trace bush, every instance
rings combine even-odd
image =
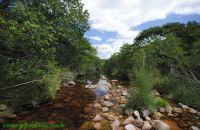
[[[135,91],[133,91],[126,106],[126,107],[131,108],[129,107],[140,110],[145,109],[147,109],[151,111],[152,112],[158,108],[159,107],[167,105],[167,102],[159,98],[156,98],[152,93],[152,91],[155,85],[159,83],[160,76],[158,71],[152,67],[148,66],[149,65],[145,65],[134,71],[135,79],[135,87],[136,85]]]

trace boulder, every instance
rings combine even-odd
[[[142,129],[143,130],[151,130],[152,126],[147,122],[145,121],[143,126]]]
[[[135,125],[129,124],[125,126],[124,129],[127,130],[136,130],[136,127],[134,126]]]
[[[130,116],[125,120],[124,120],[122,124],[125,125],[132,124],[133,123],[135,119],[131,116]]]
[[[166,124],[163,122],[159,120],[153,120],[151,123],[153,128],[156,130],[170,130],[170,127]]]

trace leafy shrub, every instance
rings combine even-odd
[[[142,110],[143,109],[147,109],[151,111],[152,113],[156,108],[167,105],[167,102],[159,98],[156,98],[152,93],[152,91],[155,85],[159,83],[160,76],[158,71],[152,67],[148,66],[149,65],[145,65],[134,71],[135,79],[135,83],[136,87],[134,92],[132,92],[131,97],[130,97],[128,102],[126,106],[126,107],[131,108],[129,107],[136,109]]]

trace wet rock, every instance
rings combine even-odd
[[[150,111],[146,109],[142,111],[143,118],[144,117],[149,117],[150,113]]]
[[[125,120],[124,120],[122,124],[125,125],[132,124],[133,123],[135,119],[131,116],[130,116]]]
[[[108,107],[103,107],[102,110],[103,112],[107,112],[109,110]]]
[[[101,116],[97,114],[94,118],[93,121],[96,122],[103,120],[102,119],[102,117]]]
[[[167,113],[172,113],[172,109],[173,110],[171,106],[167,106],[166,105],[165,110]]]
[[[191,108],[189,108],[189,112],[192,114],[196,114],[197,112],[195,109]]]
[[[156,119],[160,119],[165,116],[159,112],[154,112],[153,118]]]
[[[106,107],[110,107],[114,105],[112,102],[107,101],[103,101],[102,106]]]
[[[156,130],[170,130],[170,127],[166,124],[163,122],[159,120],[153,120],[151,124],[152,124],[152,127]]]
[[[97,122],[99,123],[95,123],[94,126],[94,127],[96,130],[100,130],[101,128],[101,123]]]
[[[0,104],[0,111],[4,111],[8,109],[7,105],[3,104]]]
[[[136,130],[136,127],[134,125],[130,124],[129,124],[125,126],[125,130]]]
[[[118,130],[120,125],[120,121],[116,119],[115,120],[111,125],[113,130]]]
[[[143,126],[142,129],[143,130],[151,130],[152,126],[147,122],[145,121]]]
[[[175,113],[179,113],[179,114],[183,113],[183,110],[180,108],[175,107],[174,109],[173,107],[173,112]]]
[[[191,126],[190,129],[191,130],[200,130],[199,128],[195,126]]]

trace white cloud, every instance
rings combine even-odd
[[[193,13],[200,14],[200,0],[150,0],[98,0],[83,0],[84,5],[85,3],[85,8],[89,10],[90,15],[91,27],[94,29],[101,31],[116,32],[118,35],[113,42],[111,42],[113,39],[103,44],[112,44],[116,42],[117,41],[121,41],[118,39],[127,39],[127,41],[133,40],[136,35],[138,32],[131,30],[134,27],[148,21],[153,20],[164,18],[170,13],[183,14],[191,14]]]
[[[93,36],[89,37],[91,40],[99,41],[103,41],[101,40],[103,39],[97,36]]]

